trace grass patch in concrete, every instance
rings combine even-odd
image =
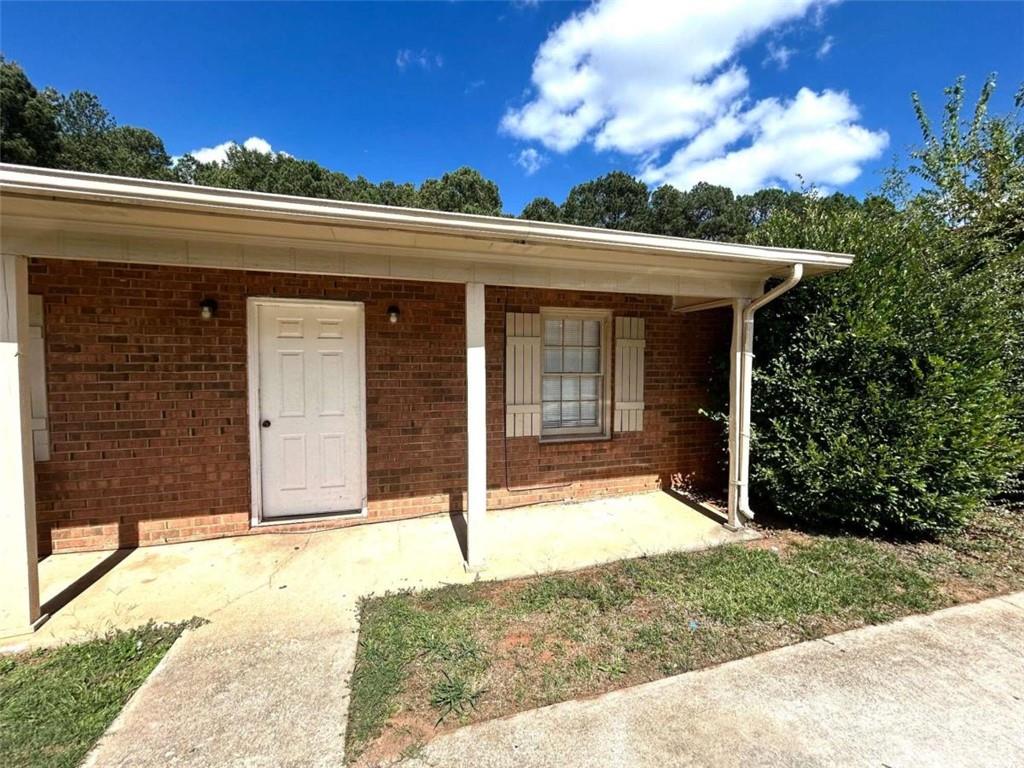
[[[347,747],[348,760],[373,765],[409,754],[439,733],[466,724],[700,668],[831,633],[922,612],[1024,586],[1024,537],[1019,510],[991,509],[963,534],[939,542],[898,544],[852,537],[811,536],[794,531],[768,530],[760,541],[697,553],[669,554],[619,562],[571,573],[373,597],[362,601],[360,640],[352,682]]]
[[[64,768],[78,765],[188,624],[150,624],[133,630],[116,632],[87,642],[0,657],[0,765],[30,768]]]

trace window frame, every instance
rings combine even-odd
[[[541,411],[539,439],[543,443],[604,440],[610,439],[612,416],[612,378],[614,369],[611,358],[611,336],[613,325],[613,314],[611,310],[556,307],[541,307],[539,312],[541,321],[541,359],[540,368],[541,392],[545,375],[566,376],[565,372],[554,374],[546,374],[544,369],[545,331],[547,320],[596,320],[600,322],[600,356],[598,398],[598,424],[594,426],[560,427],[545,427],[543,417],[543,394],[540,398]],[[589,375],[581,371],[569,374]]]

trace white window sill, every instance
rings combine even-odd
[[[539,441],[542,445],[552,444],[582,442],[603,442],[611,440],[611,434],[600,433],[598,434],[559,435],[540,436]]]

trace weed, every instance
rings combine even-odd
[[[613,658],[603,661],[597,662],[594,666],[596,669],[610,678],[617,678],[625,675],[628,670],[627,666],[623,659],[619,658]]]
[[[437,681],[430,691],[430,704],[441,712],[435,726],[439,726],[449,715],[454,714],[461,716],[476,706],[477,701],[486,691],[475,688],[466,680],[458,675],[451,675],[446,671],[442,671],[443,679]]]

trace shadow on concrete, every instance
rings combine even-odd
[[[716,506],[701,501],[691,496],[668,488],[664,492],[688,508],[701,514],[714,522],[725,525],[728,520],[727,513]]]
[[[48,616],[52,616],[62,609],[124,560],[134,551],[136,547],[128,547],[116,550],[76,579],[57,594],[41,605],[41,614]]]
[[[460,511],[449,514],[449,519],[456,537],[464,561],[468,560],[468,536],[467,521],[464,513]]]

